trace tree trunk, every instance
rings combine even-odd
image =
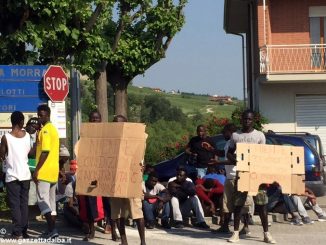
[[[127,119],[127,107],[128,109],[127,100],[127,88],[123,89],[117,89],[115,92],[115,114],[118,115],[122,115],[126,117]]]
[[[107,67],[108,81],[111,85],[113,89],[115,96],[115,110],[114,114],[117,115],[122,115],[128,118],[128,107],[127,102],[128,104],[127,93],[127,88],[129,83],[132,79],[132,78],[124,76],[120,66],[118,65],[108,65]]]
[[[98,73],[100,73],[99,74],[95,82],[96,88],[96,104],[99,112],[101,113],[103,123],[108,121],[108,102],[107,87],[107,83],[106,64],[102,64],[102,66]]]

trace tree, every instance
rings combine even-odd
[[[107,117],[107,81],[111,84],[115,94],[115,114],[127,115],[127,87],[134,77],[145,72],[150,67],[161,59],[165,57],[165,53],[176,33],[181,30],[184,23],[184,16],[182,12],[187,0],[136,0],[56,0],[42,1],[38,0],[16,1],[0,0],[0,61],[4,64],[61,64],[69,66],[73,63],[85,74],[96,81],[96,102],[105,121]],[[116,6],[117,14],[113,14],[113,6]],[[73,61],[67,58],[75,57]]]
[[[115,114],[127,115],[127,87],[134,77],[145,72],[151,66],[163,58],[175,34],[180,31],[185,21],[182,10],[184,9],[187,0],[179,0],[178,2],[171,0],[118,0],[118,19],[110,23],[107,28],[109,34],[111,30],[115,30],[115,35],[109,39],[111,48],[111,51],[108,56],[106,69],[108,76],[107,78],[115,93]]]
[[[0,62],[3,64],[60,64],[69,67],[73,62],[86,74],[92,79],[102,77],[106,80],[106,64],[100,66],[103,62],[98,62],[107,58],[109,48],[103,36],[103,30],[105,25],[111,20],[112,8],[114,1],[102,0],[56,0],[42,1],[38,0],[20,1],[14,1],[0,0]],[[107,118],[107,104],[105,109],[101,109],[104,120]],[[103,99],[97,95],[97,104],[103,100],[107,100],[107,96]],[[107,91],[100,86],[97,86],[97,91],[102,90]]]

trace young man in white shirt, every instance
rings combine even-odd
[[[162,184],[158,183],[158,178],[155,173],[151,173],[149,176],[147,181],[142,183],[144,184],[142,185],[144,196],[144,200],[142,201],[143,207],[143,211],[145,218],[146,226],[149,230],[155,228],[156,218],[162,209],[162,214],[161,223],[162,227],[166,229],[170,229],[169,221],[170,211],[170,206],[169,202],[171,198],[168,191]]]
[[[233,133],[230,140],[230,144],[228,153],[228,157],[235,166],[236,161],[233,155],[236,149],[236,143],[262,144],[266,144],[266,140],[265,136],[262,132],[257,130],[253,128],[254,122],[254,112],[249,109],[243,112],[242,117],[242,130],[237,132]],[[264,232],[264,242],[273,244],[276,243],[268,231],[268,226],[267,205],[268,199],[265,191],[259,191],[257,195],[254,197],[255,205],[259,214],[263,228]],[[234,198],[234,232],[232,236],[228,241],[233,243],[235,242],[239,242],[239,229],[241,214],[241,209],[245,204],[247,197],[247,192],[242,192],[236,191]]]
[[[6,176],[5,181],[12,217],[13,229],[12,234],[12,238],[16,239],[29,238],[27,233],[28,223],[28,196],[30,185],[31,175],[28,164],[28,153],[31,151],[30,136],[23,128],[24,124],[24,117],[23,113],[19,111],[16,111],[11,114],[12,131],[4,135],[1,140],[0,153],[0,160],[4,162],[5,166]]]

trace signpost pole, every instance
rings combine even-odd
[[[74,147],[79,138],[79,133],[81,120],[80,101],[80,79],[79,72],[75,69],[77,68],[71,68],[70,72],[71,74],[71,126],[71,152],[74,157],[75,157],[74,151]]]

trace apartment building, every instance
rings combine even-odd
[[[311,132],[320,136],[325,147],[326,145],[326,0],[225,0],[224,23],[224,28],[227,33],[237,34],[241,33],[245,34],[246,46],[246,69],[248,104],[251,108],[258,110],[271,121],[265,128],[280,132]]]

